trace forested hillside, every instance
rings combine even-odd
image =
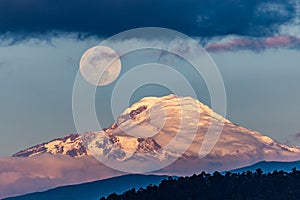
[[[300,199],[300,172],[294,168],[290,172],[278,171],[274,171],[271,173],[265,173],[260,169],[258,169],[254,172],[249,171],[241,173],[232,173],[228,172],[224,174],[217,172],[209,174],[203,172],[198,175],[194,175],[190,177],[182,177],[175,179],[171,177],[167,180],[163,180],[158,186],[154,185],[150,185],[144,189],[132,189],[124,193],[119,195],[115,193],[111,194],[107,198],[103,197],[99,200],[154,200],[152,199],[161,200],[169,199],[176,200],[192,200],[196,199],[203,200],[211,200],[220,199],[224,200],[241,199],[296,199]]]

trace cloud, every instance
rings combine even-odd
[[[279,31],[280,25],[290,22],[296,14],[294,1],[268,0],[262,2],[259,0],[248,1],[240,0],[226,0],[222,1],[214,0],[210,1],[202,0],[188,0],[190,1],[168,0],[141,1],[135,0],[106,1],[92,0],[88,1],[82,0],[66,0],[62,1],[34,0],[21,1],[17,0],[2,0],[0,8],[0,34],[6,37],[13,37],[13,40],[19,41],[29,37],[39,37],[48,33],[52,33],[47,37],[52,37],[60,33],[78,33],[78,38],[85,37],[92,35],[103,36],[109,36],[120,32],[126,30],[139,27],[151,26],[164,27],[180,31],[190,36],[209,37],[222,36],[232,34],[255,37],[271,36]]]
[[[245,50],[249,50],[258,52],[262,51],[266,49],[277,49],[281,48],[298,49],[300,48],[300,37],[297,37],[289,35],[277,35],[279,36],[266,37],[262,38],[244,37],[227,38],[227,41],[220,41],[212,42],[206,45],[205,49],[210,52],[219,52],[230,51]]]
[[[107,167],[91,157],[74,158],[63,156],[57,156],[43,155],[41,156],[26,158],[0,158],[0,199],[5,197],[18,195],[33,192],[39,191],[63,185],[73,184],[92,181],[111,177],[123,174],[122,173]]]

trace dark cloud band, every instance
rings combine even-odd
[[[247,1],[243,0],[225,0],[221,1],[217,0],[190,0],[186,1],[174,0],[149,0],[143,1],[133,0],[120,0],[116,1],[98,0],[28,0],[24,1],[16,0],[0,0],[0,34],[4,34],[15,35],[17,40],[26,37],[30,37],[51,32],[72,32],[81,33],[86,36],[88,35],[107,36],[129,29],[140,27],[151,26],[170,28],[192,36],[206,37],[221,36],[232,34],[247,36],[258,37],[270,36],[277,32],[279,25],[287,23],[294,17],[295,13],[294,5],[291,1],[273,0],[262,1],[258,0]],[[23,35],[19,39],[16,35]]]

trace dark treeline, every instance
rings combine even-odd
[[[241,173],[232,173],[228,172],[224,174],[217,172],[210,174],[203,172],[198,175],[194,175],[190,177],[181,177],[175,179],[171,177],[167,180],[163,180],[158,186],[154,185],[150,185],[146,188],[142,188],[138,190],[132,189],[119,195],[115,193],[111,194],[107,197],[103,197],[99,200],[164,200],[168,199],[177,200],[192,200],[196,199],[203,200],[213,200],[217,199],[226,200],[241,199],[245,200],[250,199],[281,199],[279,200],[288,199],[300,199],[300,171],[293,168],[291,172],[277,171],[270,173],[265,173],[260,169],[258,169],[254,172],[249,171]]]

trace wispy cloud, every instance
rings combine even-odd
[[[245,50],[249,50],[258,52],[263,50],[272,48],[273,49],[284,48],[295,49],[299,49],[300,47],[300,37],[298,37],[287,35],[279,35],[277,36],[268,37],[262,38],[240,37],[239,37],[231,39],[227,39],[229,40],[224,42],[221,41],[213,42],[205,46],[205,49],[210,52],[219,52],[230,51]]]

